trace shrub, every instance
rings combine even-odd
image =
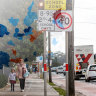
[[[8,81],[7,76],[2,74],[0,76],[0,88],[1,88],[5,87]]]

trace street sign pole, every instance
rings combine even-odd
[[[46,62],[46,30],[44,33],[44,63],[43,61],[44,65],[44,96],[47,96],[47,74],[46,65],[47,67]]]
[[[52,82],[52,78],[51,71],[51,66],[50,63],[51,65],[50,59],[51,61],[51,40],[50,36],[51,32],[48,32],[48,60],[49,72],[49,82]]]
[[[43,55],[43,70],[44,70],[43,78],[44,77],[44,96],[47,96],[46,31],[44,32],[44,55]],[[44,0],[39,0],[39,5],[38,5],[38,8],[40,12],[40,10],[44,10]],[[38,23],[41,22],[42,20],[39,19],[43,16],[41,15],[41,17],[39,17]],[[38,15],[42,14],[42,12],[39,14],[38,12]],[[44,28],[41,29],[42,31]],[[40,27],[40,26],[39,26]],[[46,28],[46,27],[45,27]]]
[[[65,48],[66,60],[66,64],[68,64],[68,32],[65,32]],[[69,88],[68,79],[69,81],[68,75],[68,71],[66,71],[66,96],[69,96]]]

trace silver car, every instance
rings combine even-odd
[[[63,73],[63,66],[61,66],[56,69],[56,74],[61,73]]]

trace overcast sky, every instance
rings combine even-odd
[[[74,13],[74,24],[75,22],[74,27],[74,42],[76,46],[79,45],[94,45],[94,53],[96,53],[96,0],[75,0]],[[52,43],[51,47],[53,52],[60,51],[65,52],[65,34],[64,32],[60,33],[62,32],[52,32],[51,35],[52,35],[51,37]],[[54,39],[55,37],[56,39],[56,40]],[[54,40],[55,42],[52,41]]]

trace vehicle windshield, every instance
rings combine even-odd
[[[57,68],[59,69],[63,69],[62,66],[61,68]]]
[[[90,66],[89,70],[94,71],[96,71],[96,65],[92,65],[94,66]]]

